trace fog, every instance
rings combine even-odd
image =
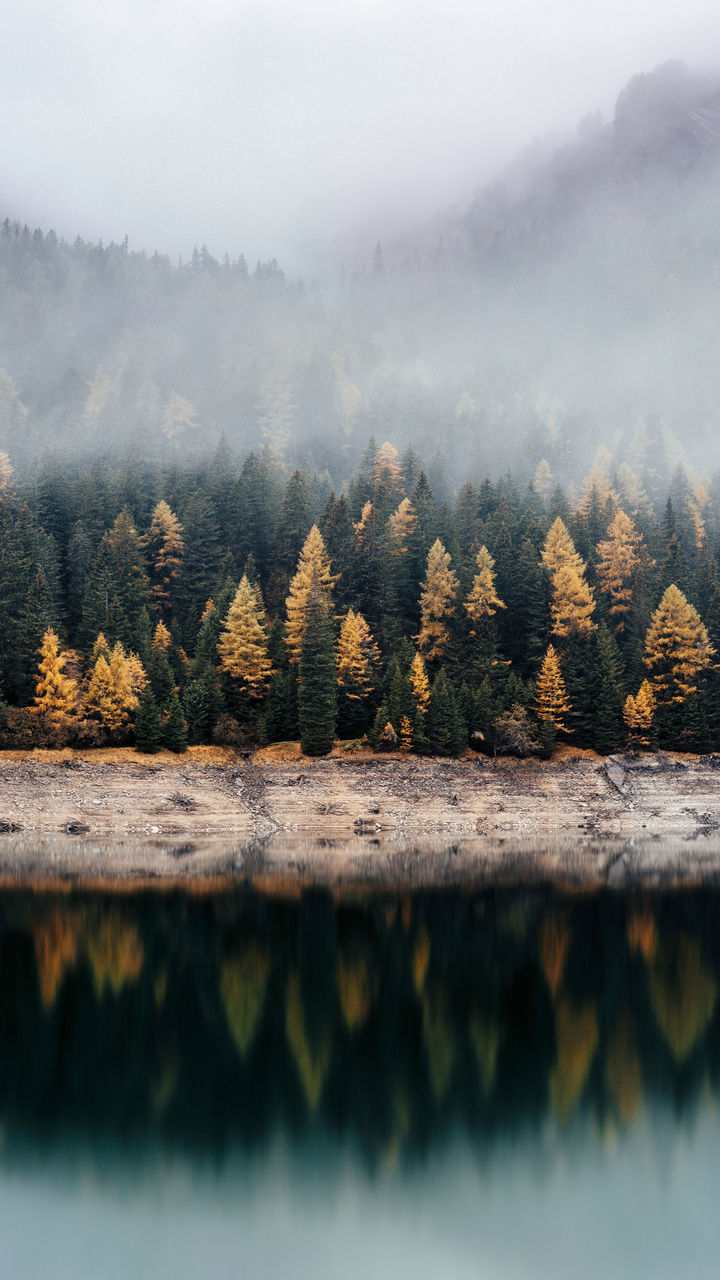
[[[519,481],[530,479],[543,458],[559,483],[579,485],[601,442],[620,464],[666,479],[679,461],[699,474],[720,465],[720,380],[714,339],[720,320],[720,73],[704,65],[720,29],[720,16],[698,2],[678,18],[671,4],[581,12],[563,1],[542,15],[525,0],[484,15],[462,0],[445,5],[367,2],[337,10],[318,0],[298,10],[286,4],[108,4],[90,12],[76,0],[48,7],[30,3],[14,14],[0,52],[0,102],[9,121],[3,158],[4,224],[0,245],[0,446],[21,469],[51,449],[84,458],[128,453],[162,464],[216,446],[223,434],[239,457],[268,445],[283,467],[306,461],[337,487],[347,483],[370,436],[417,451],[449,488],[512,468]]]
[[[674,57],[696,64],[720,38],[720,11],[707,0],[686,3],[610,0],[602,6],[561,0],[543,6],[524,0],[479,7],[473,0],[354,0],[341,6],[328,0],[241,2],[237,0],[110,0],[90,7],[84,0],[30,0],[6,15],[0,47],[0,107],[6,124],[0,167],[4,213],[67,237],[120,242],[127,233],[133,248],[185,256],[204,242],[216,257],[277,258],[290,272],[314,269],[330,250],[347,253],[449,205],[464,207],[481,184],[534,137],[570,131],[585,114],[599,110],[609,119],[618,90],[633,74]]]

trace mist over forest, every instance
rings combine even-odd
[[[201,246],[177,264],[158,252],[150,257],[128,245],[62,241],[52,232],[5,220],[0,237],[0,446],[18,473],[67,455],[83,464],[99,454],[163,465],[217,448],[222,437],[238,456],[267,446],[288,472],[304,461],[336,488],[346,484],[371,437],[414,449],[452,486],[511,470],[520,481],[531,479],[543,458],[557,480],[572,489],[585,475],[601,442],[648,484],[665,481],[679,461],[701,473],[716,467],[720,379],[715,338],[720,320],[720,75],[696,74],[677,62],[633,78],[619,96],[612,122],[590,117],[558,148],[533,147],[461,213],[441,216],[421,231],[377,245],[370,235],[363,260],[341,263],[321,280],[290,279],[276,261],[216,260]]]

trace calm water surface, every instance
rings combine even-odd
[[[571,895],[539,886],[336,897],[316,889],[293,898],[264,895],[241,885],[217,894],[4,891],[0,901],[0,1275],[12,1277],[371,1277],[717,1276],[719,1267],[720,1116],[720,889]]]

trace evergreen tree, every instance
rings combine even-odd
[[[187,736],[187,728],[180,700],[176,692],[173,692],[169,702],[167,713],[161,719],[161,744],[174,753],[183,753],[187,748],[188,741]]]
[[[151,687],[147,686],[143,693],[135,713],[133,728],[136,749],[142,753],[153,754],[159,750],[162,735],[160,714]]]
[[[426,721],[426,732],[430,749],[433,754],[455,756],[459,754],[467,744],[467,734],[458,709],[454,691],[443,669],[440,669],[433,683]]]
[[[332,625],[327,604],[319,584],[313,590],[306,604],[306,619],[300,652],[299,673],[298,714],[301,750],[306,754],[314,756],[327,754],[332,748],[336,732],[336,693],[335,660]]]

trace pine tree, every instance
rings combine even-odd
[[[542,560],[550,576],[552,589],[551,613],[553,634],[563,639],[574,633],[586,636],[596,628],[591,619],[595,606],[592,592],[585,579],[585,565],[578,554],[562,519],[558,516],[549,530],[542,555]]]
[[[174,753],[183,753],[187,748],[187,728],[181,704],[178,696],[175,691],[171,697],[166,715],[161,718],[161,744]]]
[[[440,657],[447,647],[450,636],[447,621],[452,612],[458,587],[458,580],[450,565],[451,558],[440,540],[436,539],[428,554],[426,575],[423,585],[420,600],[421,624],[417,640],[418,648],[429,662]]]
[[[599,626],[594,638],[594,659],[592,663],[593,685],[591,736],[594,749],[606,755],[618,746],[622,736],[622,712],[624,696],[623,677],[623,666],[617,642],[605,623]]]
[[[505,603],[497,596],[494,577],[495,561],[484,544],[477,553],[477,571],[470,594],[464,606],[472,623],[478,626],[495,615],[498,609],[506,609]]]
[[[217,647],[221,669],[229,675],[251,699],[263,698],[268,689],[273,669],[268,653],[268,643],[263,602],[258,587],[253,587],[247,577],[243,576],[229,610]]]
[[[338,577],[332,574],[323,539],[316,525],[313,525],[305,541],[296,573],[292,581],[286,603],[287,613],[286,641],[291,663],[299,663],[307,618],[309,602],[313,595],[319,592],[326,606],[330,607],[333,589]]]
[[[700,674],[711,666],[715,651],[710,641],[708,633],[696,610],[675,585],[671,584],[666,590],[658,607],[653,614],[645,643],[644,662],[650,673],[650,682],[659,708],[682,703],[697,693]]]
[[[569,732],[563,719],[571,710],[565,687],[558,656],[553,645],[549,645],[536,682],[536,711],[539,719],[552,725],[556,732]]]
[[[633,577],[640,564],[640,551],[642,540],[631,519],[620,508],[608,527],[606,539],[596,544],[599,560],[597,569],[600,585],[610,598],[610,613],[618,633],[623,632],[632,597]]]
[[[320,590],[315,588],[307,603],[306,619],[299,664],[298,714],[301,749],[306,755],[326,755],[332,748],[336,732],[336,692],[335,659],[332,625],[327,604]]]
[[[188,741],[193,744],[200,743],[208,739],[213,721],[213,708],[211,696],[207,686],[204,681],[195,679],[188,684],[183,697],[183,708],[188,731]]]
[[[459,713],[454,692],[445,672],[441,669],[433,683],[426,723],[426,730],[430,748],[433,754],[455,756],[459,754],[467,744],[467,734]]]
[[[36,684],[35,704],[39,711],[47,716],[55,726],[60,726],[76,711],[78,700],[78,689],[76,681],[62,674],[67,662],[67,655],[61,652],[57,635],[52,629],[48,629],[44,634],[40,651],[40,660]]]
[[[143,693],[135,713],[133,728],[136,749],[142,753],[153,754],[159,750],[161,739],[161,717],[152,691],[149,685]]]
[[[154,605],[160,612],[163,617],[170,617],[172,610],[172,598],[175,584],[181,569],[185,547],[183,536],[183,528],[178,518],[165,500],[160,500],[154,508],[147,540],[147,550],[151,568],[151,598]]]

